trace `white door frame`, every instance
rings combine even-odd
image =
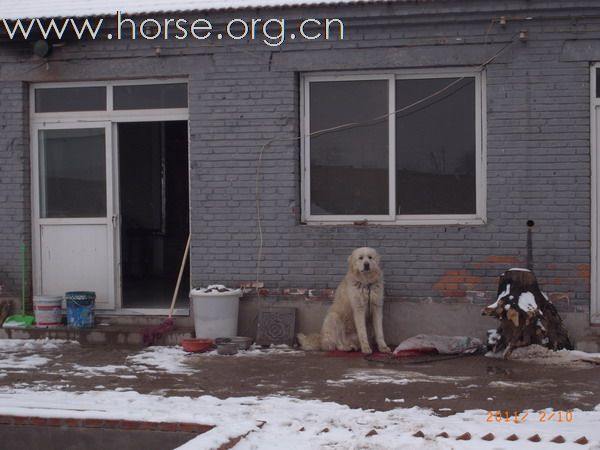
[[[189,166],[190,162],[189,109],[184,108],[136,110],[113,110],[113,87],[123,85],[161,84],[168,83],[188,83],[187,79],[175,78],[177,79],[159,79],[77,82],[38,83],[30,86],[29,98],[30,114],[30,146],[32,182],[31,200],[32,204],[32,280],[34,296],[41,292],[41,273],[39,201],[39,163],[38,130],[43,129],[94,128],[106,127],[107,163],[107,187],[107,216],[112,223],[110,227],[113,245],[110,251],[113,266],[112,274],[113,309],[105,311],[121,315],[164,315],[169,313],[169,308],[122,308],[120,245],[120,231],[118,146],[117,125],[122,122],[143,122],[188,121],[188,186],[190,181]],[[35,89],[57,87],[83,87],[86,86],[105,86],[107,98],[106,111],[42,113],[35,113]],[[174,315],[189,315],[189,308],[179,308],[174,310]],[[191,207],[188,206],[191,226]],[[61,220],[59,219],[43,219],[47,220]]]
[[[597,98],[596,74],[596,70],[600,68],[600,63],[591,64],[590,81],[590,126],[591,134],[590,138],[591,146],[591,250],[591,285],[590,308],[590,322],[593,324],[600,324],[600,260],[599,262],[600,253],[598,247],[600,243],[600,207],[599,203],[600,199],[600,184],[598,178],[600,175],[600,140],[598,134],[600,131],[600,98]]]
[[[114,187],[113,190],[114,194],[113,203],[115,207],[115,230],[114,234],[116,294],[116,300],[115,313],[121,315],[165,315],[170,313],[170,308],[123,308],[122,296],[121,259],[121,219],[119,199],[120,186],[119,185],[120,174],[118,160],[118,124],[128,122],[153,122],[184,121],[188,122],[188,187],[190,174],[189,167],[190,162],[189,145],[189,119],[186,112],[186,115],[178,114],[172,114],[167,118],[165,117],[158,119],[155,113],[149,117],[139,118],[141,117],[133,115],[123,120],[120,118],[112,123],[113,182]],[[174,315],[189,315],[190,309],[189,308],[176,308],[172,311]],[[190,198],[188,198],[188,215],[191,215]],[[192,189],[188,189],[190,196]],[[191,220],[189,220],[190,228],[191,230]],[[189,259],[191,267],[191,256]]]
[[[115,267],[114,238],[115,222],[113,201],[114,197],[113,190],[114,183],[113,176],[113,149],[112,128],[110,122],[104,121],[90,122],[62,121],[60,122],[52,122],[32,123],[31,127],[32,203],[32,228],[33,291],[36,296],[42,294],[42,284],[41,229],[43,225],[105,225],[107,232],[107,250],[108,297],[105,304],[98,302],[97,307],[103,309],[115,309]],[[40,187],[39,132],[45,130],[60,130],[63,129],[104,129],[105,135],[106,217],[98,218],[40,218]]]

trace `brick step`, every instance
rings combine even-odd
[[[24,416],[0,415],[0,424],[6,425],[17,426],[29,425],[34,426],[45,426],[75,428],[94,428],[155,431],[174,432],[185,432],[199,434],[209,431],[214,428],[214,425],[207,425],[195,423],[173,422],[155,422],[135,420],[105,419],[75,418],[54,418],[48,417]]]
[[[153,422],[134,420],[98,419],[80,418],[55,418],[0,415],[0,435],[2,435],[2,448],[7,448],[37,450],[47,449],[50,442],[53,448],[74,448],[90,450],[103,450],[109,448],[135,450],[162,450],[168,448],[177,448],[199,435],[211,430],[215,426],[192,423]]]

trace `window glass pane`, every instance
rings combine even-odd
[[[114,110],[141,109],[170,108],[186,108],[188,104],[187,99],[187,83],[173,83],[171,84],[137,85],[117,86],[113,87],[114,97]]]
[[[48,112],[66,112],[89,111],[101,111],[106,110],[106,88],[102,86],[97,87],[76,87],[54,88],[39,88],[35,89],[35,112],[39,113]]]
[[[432,214],[476,214],[476,187],[475,78],[469,77],[459,81],[446,90],[396,115],[396,177],[397,215]],[[443,89],[458,79],[452,78],[396,80],[396,110],[400,110]]]
[[[361,124],[310,137],[310,157],[311,215],[389,215],[388,192],[389,181],[388,102],[388,80],[372,80],[366,81],[310,82],[310,133],[350,123]]]
[[[106,167],[105,132],[104,128],[94,129],[40,130],[39,135],[40,188],[40,213],[42,218],[102,217],[106,217]]]
[[[596,97],[599,98],[600,98],[600,69],[597,68],[596,71]]]

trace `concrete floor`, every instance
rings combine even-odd
[[[164,371],[141,372],[127,357],[144,350],[140,348],[116,348],[65,344],[53,349],[46,349],[43,354],[33,349],[19,351],[19,356],[27,356],[29,352],[47,357],[49,363],[34,370],[3,369],[4,376],[0,377],[0,386],[36,386],[40,389],[58,388],[69,391],[97,390],[99,385],[109,390],[120,388],[131,389],[141,393],[181,396],[213,395],[217,397],[285,395],[303,399],[317,399],[345,404],[351,407],[381,410],[417,406],[431,408],[443,415],[470,409],[513,411],[550,408],[557,410],[573,409],[590,410],[600,403],[600,366],[592,363],[580,363],[576,365],[541,365],[528,362],[496,359],[480,356],[451,357],[443,356],[407,358],[400,360],[369,361],[359,354],[337,357],[321,353],[287,352],[246,354],[232,357],[209,354],[178,353],[184,365],[192,369],[187,373],[171,373]],[[113,371],[91,370],[82,375],[81,366],[94,368],[121,366]]]
[[[232,356],[186,353],[179,347],[131,347],[85,346],[75,343],[64,343],[60,345],[27,344],[16,344],[3,356],[17,363],[0,365],[0,387],[42,390],[85,391],[122,389],[165,396],[192,396],[211,395],[219,398],[282,395],[298,398],[337,402],[351,407],[384,411],[399,407],[408,408],[415,406],[430,408],[437,414],[444,416],[471,409],[508,412],[534,410],[529,414],[540,415],[537,411],[550,408],[556,411],[591,410],[600,404],[600,364],[586,362],[546,365],[523,361],[495,359],[482,356],[423,356],[392,360],[383,354],[372,361],[359,354],[332,355],[297,351],[256,350]],[[19,450],[25,448],[33,450],[84,448],[91,450],[106,448],[141,448],[155,450],[172,449],[195,436],[198,432],[180,431],[181,424],[171,424],[176,432],[148,431],[144,424],[136,430],[118,429],[95,424],[60,426],[31,425],[31,417],[20,417],[22,424],[10,423],[16,418],[0,415],[0,449]],[[172,358],[181,373],[141,364],[138,356],[150,356],[159,353],[168,366]],[[32,369],[24,370],[18,363],[34,355],[41,356],[48,361]]]

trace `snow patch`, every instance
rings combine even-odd
[[[582,399],[583,398],[588,397],[592,395],[594,395],[594,393],[590,391],[582,391],[580,392],[576,392],[562,393],[561,398],[572,401],[578,401]]]
[[[102,375],[110,374],[114,374],[119,371],[128,371],[131,369],[127,366],[117,365],[108,365],[99,367],[81,366],[83,365],[73,364],[73,369],[87,375],[95,376]],[[134,375],[133,378],[137,378]]]
[[[135,369],[142,372],[151,372],[161,371],[179,374],[185,374],[195,372],[190,367],[185,364],[187,353],[180,347],[151,347],[136,354],[127,357],[127,361],[136,364]]]
[[[561,434],[569,444],[583,435],[592,443],[600,442],[600,405],[593,411],[574,410],[577,426],[566,422],[552,422],[551,431],[540,431],[540,423],[534,420],[516,423],[504,423],[492,430],[497,439],[488,442],[480,439],[491,431],[485,410],[472,410],[452,415],[438,416],[432,410],[419,408],[397,408],[387,411],[355,409],[337,403],[314,400],[300,400],[288,397],[247,397],[220,399],[211,396],[189,397],[163,397],[133,392],[91,391],[85,392],[38,391],[0,387],[0,414],[56,418],[134,420],[153,422],[172,422],[214,425],[213,429],[182,445],[178,450],[201,450],[220,447],[231,439],[245,435],[234,448],[244,450],[259,448],[263,450],[285,449],[395,449],[402,448],[432,450],[455,448],[488,450],[499,448],[538,449],[541,444],[521,439],[513,444],[505,439],[512,433],[524,438],[540,432],[544,439]],[[473,438],[457,446],[456,437],[468,431]],[[426,435],[425,439],[412,436],[419,429]],[[448,432],[450,439],[437,437],[441,431]],[[377,435],[370,434],[371,430],[377,430]]]
[[[37,340],[29,339],[0,339],[0,369],[4,369],[11,370],[12,373],[18,373],[19,370],[27,370],[41,367],[49,363],[50,359],[36,353],[42,353],[58,349],[66,345],[79,345],[77,342],[57,339],[55,340],[46,338]]]
[[[537,305],[534,295],[530,292],[523,292],[519,297],[518,301],[518,305],[521,310],[525,312],[531,312],[537,310]]]
[[[456,383],[472,379],[469,377],[457,377],[435,376],[427,375],[419,372],[401,371],[386,369],[372,369],[368,370],[356,369],[345,375],[339,380],[326,380],[329,385],[341,385],[353,383],[380,384],[403,385],[414,383]]]
[[[37,355],[25,356],[17,356],[8,354],[0,362],[0,369],[33,369],[42,366],[46,365],[51,359],[43,357]]]
[[[239,289],[227,288],[226,286],[218,284],[213,284],[215,285],[210,285],[204,288],[195,288],[190,291],[190,296],[194,297],[195,296],[215,296],[236,295],[241,295],[242,291]]]
[[[547,380],[538,380],[540,381],[519,382],[493,381],[488,384],[488,386],[494,388],[527,389],[531,389],[541,385],[545,387],[554,387],[555,385],[551,383],[547,382]]]
[[[45,339],[0,339],[0,352],[7,351],[17,351],[28,350],[37,351],[42,349],[47,350],[52,349],[56,349],[65,344],[79,345],[77,341],[73,341],[58,339],[51,339],[47,338]]]
[[[295,350],[289,346],[284,344],[276,345],[272,345],[269,347],[264,347],[254,344],[247,350],[241,350],[234,355],[219,355],[217,350],[213,350],[195,355],[196,356],[201,358],[206,357],[226,357],[224,358],[233,357],[255,357],[270,356],[280,354],[302,356],[306,356],[306,351]]]
[[[555,351],[539,345],[534,344],[524,347],[516,348],[510,355],[510,360],[520,360],[534,363],[543,364],[572,365],[582,367],[593,367],[600,364],[600,353],[588,353],[580,351],[570,350],[561,350]],[[485,356],[493,358],[503,358],[502,352],[496,353],[488,352]]]
[[[496,302],[495,302],[487,307],[487,308],[494,309],[498,307],[498,302],[504,297],[510,293],[510,284],[511,283],[507,284],[505,290],[498,295]]]

